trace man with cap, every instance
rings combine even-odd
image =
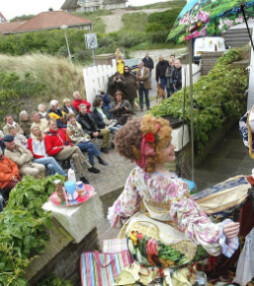
[[[4,155],[4,145],[1,145],[0,152],[0,189],[5,201],[7,201],[9,196],[10,191],[14,188],[17,183],[21,181],[22,178],[20,176],[18,166],[9,158]],[[1,206],[0,206],[0,212],[1,210]],[[0,199],[1,202],[1,198],[0,197]]]
[[[6,135],[4,138],[4,142],[6,147],[5,154],[8,157],[14,162],[18,165],[19,169],[21,175],[30,175],[36,177],[36,178],[45,176],[45,166],[41,164],[33,163],[33,156],[31,152],[23,146],[19,145],[14,142],[14,136],[10,135]]]

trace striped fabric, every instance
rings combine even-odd
[[[123,252],[113,254],[109,253],[90,252],[86,252],[82,253],[80,262],[81,266],[81,278],[82,286],[114,286],[114,279],[118,276],[122,269],[131,264],[131,257],[128,251],[121,251]]]
[[[126,251],[128,249],[127,244],[127,239],[125,238],[123,239],[116,239],[104,240],[103,243],[103,253],[118,253],[122,251]]]

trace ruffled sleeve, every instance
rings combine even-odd
[[[134,169],[130,174],[125,184],[125,185],[124,189],[122,193],[114,203],[112,207],[109,208],[108,213],[107,219],[108,219],[112,227],[119,228],[124,224],[126,220],[136,212],[138,211],[140,203],[140,197],[137,191],[134,181],[136,170]]]
[[[217,256],[221,254],[221,252],[226,253],[222,250],[229,246],[232,250],[227,253],[234,253],[238,246],[235,244],[229,243],[226,247],[223,231],[224,223],[217,223],[219,224],[212,223],[210,219],[206,214],[189,194],[189,191],[186,183],[181,180],[177,179],[171,181],[167,190],[170,194],[170,192],[175,194],[171,197],[170,204],[170,214],[173,220],[178,227],[189,236],[191,240],[200,245],[212,256]]]

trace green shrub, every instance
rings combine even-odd
[[[146,25],[146,30],[145,28],[146,32],[150,33],[148,32],[155,32],[159,31],[164,30],[164,26],[162,24],[156,23],[148,23],[150,24]]]
[[[230,64],[243,58],[243,51],[238,49],[232,49],[218,60],[214,67],[207,76],[202,76],[199,80],[193,87],[194,117],[194,136],[195,152],[200,154],[208,141],[211,140],[215,132],[221,128],[225,122],[232,122],[238,121],[246,109],[246,99],[244,93],[248,85],[248,73],[242,68],[231,66],[233,65]],[[151,112],[154,116],[171,115],[178,118],[183,118],[183,112],[184,90],[180,90],[179,92],[173,94],[170,98],[165,100],[160,104],[154,107]],[[186,123],[190,125],[190,92],[189,87],[186,90],[186,110],[185,117]]]

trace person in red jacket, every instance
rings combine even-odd
[[[45,147],[44,139],[44,135],[40,129],[39,126],[35,126],[31,127],[31,136],[28,140],[27,144],[30,151],[33,155],[34,159],[33,162],[35,163],[42,164],[47,168],[49,175],[53,175],[57,173],[66,177],[67,177],[67,174],[58,163],[55,158],[47,155]]]
[[[49,123],[49,130],[46,134],[44,139],[46,151],[49,156],[53,156],[57,160],[63,160],[72,159],[74,163],[77,174],[80,178],[80,180],[86,184],[88,184],[88,182],[84,176],[85,170],[84,164],[90,172],[94,172],[93,168],[88,161],[83,155],[81,151],[78,146],[73,146],[71,142],[66,140],[66,133],[59,129],[57,127],[56,121],[50,118]]]
[[[14,188],[16,184],[22,180],[22,177],[20,177],[19,169],[17,165],[9,158],[5,156],[2,152],[1,147],[0,149],[0,188],[2,193],[5,200],[8,200],[9,195],[10,191]]]
[[[84,99],[82,99],[79,91],[74,91],[73,94],[74,99],[72,103],[72,105],[77,111],[78,112],[79,112],[79,108],[80,104],[85,104],[87,107],[87,112],[90,113],[91,113],[90,106],[91,108],[91,103],[90,103]]]

